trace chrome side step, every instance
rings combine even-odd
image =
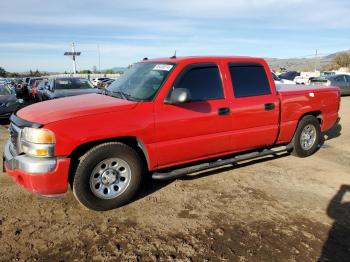
[[[274,148],[269,149],[265,149],[261,151],[254,151],[254,152],[237,155],[231,158],[224,159],[220,159],[212,162],[208,162],[195,165],[172,170],[168,172],[163,172],[159,171],[152,174],[152,178],[156,180],[164,180],[175,179],[186,175],[192,173],[204,170],[237,163],[243,161],[249,160],[261,157],[270,155],[274,155],[286,152],[293,148],[289,145],[285,146],[281,146]]]

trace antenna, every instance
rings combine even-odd
[[[171,57],[169,58],[174,59],[176,58],[176,50],[175,50],[174,55]]]

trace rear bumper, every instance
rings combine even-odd
[[[4,162],[3,165],[6,173],[10,175],[16,183],[22,186],[29,191],[35,194],[46,195],[51,196],[64,194],[67,190],[68,186],[68,176],[70,160],[69,158],[41,158],[31,157],[24,155],[13,156],[10,150],[10,142],[8,141],[5,145],[3,158]]]

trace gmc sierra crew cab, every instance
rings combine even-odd
[[[340,88],[290,85],[276,87],[268,66],[264,59],[244,57],[173,57],[162,59],[145,59],[131,67],[127,72],[100,94],[88,94],[42,102],[26,107],[11,116],[10,137],[4,148],[4,169],[16,182],[35,194],[54,196],[65,194],[70,184],[77,200],[86,207],[95,210],[109,210],[128,203],[140,187],[142,178],[149,173],[155,179],[172,179],[201,170],[226,165],[253,158],[288,151],[299,157],[307,157],[317,151],[322,132],[330,128],[337,122],[340,99]]]

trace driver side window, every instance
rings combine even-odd
[[[203,101],[220,99],[224,99],[222,84],[219,70],[217,65],[213,64],[206,64],[204,65],[193,65],[185,69],[180,77],[175,83],[174,88],[184,88],[188,90],[190,94],[190,101]]]

